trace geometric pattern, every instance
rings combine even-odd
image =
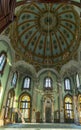
[[[18,53],[23,57],[25,61],[31,62],[34,64],[43,65],[41,66],[52,65],[58,65],[56,64],[65,62],[70,59],[73,54],[75,53],[75,49],[78,48],[79,44],[78,38],[79,28],[80,22],[79,17],[77,13],[71,5],[67,4],[63,4],[45,3],[33,3],[35,2],[27,4],[25,6],[20,9],[19,13],[17,13],[17,18],[15,26],[16,32],[17,41],[13,43],[13,47],[15,48],[16,52],[20,52]]]

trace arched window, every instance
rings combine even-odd
[[[51,89],[52,87],[52,79],[50,77],[46,77],[44,80],[44,88],[47,89]]]
[[[7,61],[7,56],[5,52],[2,52],[0,55],[0,73],[2,74]]]
[[[72,97],[68,96],[67,96],[64,101],[65,103],[64,107],[65,105],[65,119],[69,121],[69,120],[74,118],[73,115],[73,108]]]
[[[20,111],[22,115],[26,122],[29,122],[30,120],[30,107],[31,109],[30,100],[31,102],[30,97],[28,94],[24,94],[20,97],[19,104]]]
[[[65,90],[71,90],[71,82],[69,78],[65,78],[64,80],[64,84]]]
[[[6,105],[5,112],[5,118],[7,118],[11,120],[12,115],[12,111],[14,99],[14,96],[15,94],[13,90],[11,90],[8,94]]]
[[[11,83],[11,86],[15,87],[17,82],[18,74],[19,73],[15,72],[14,71]]]
[[[30,87],[31,80],[30,77],[28,77],[28,76],[24,78],[23,88],[25,89],[29,89]]]
[[[76,84],[78,89],[80,85],[80,81],[79,76],[80,75],[76,74]]]

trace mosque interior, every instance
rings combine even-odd
[[[19,123],[21,124],[28,123],[33,124],[44,123],[57,124],[68,124],[73,125],[77,124],[81,125],[81,0],[0,0],[0,126],[11,125]]]

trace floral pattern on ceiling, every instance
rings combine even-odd
[[[15,30],[15,34],[11,36],[15,37],[15,39],[11,38],[13,39],[13,46],[17,53],[26,61],[33,64],[36,64],[44,66],[49,65],[58,65],[56,64],[65,62],[70,59],[73,54],[75,53],[75,49],[78,48],[79,43],[78,38],[79,40],[79,29],[80,21],[79,17],[77,13],[71,5],[67,4],[61,4],[43,3],[31,3],[33,4],[28,4],[21,8],[18,14],[17,13],[17,18],[14,24],[13,33]]]

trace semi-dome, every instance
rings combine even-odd
[[[79,29],[80,21],[77,13],[73,7],[69,4],[63,4],[43,3],[31,3],[33,4],[28,4],[21,7],[20,11],[18,11],[16,20],[14,23],[13,32],[11,29],[11,34],[15,32],[15,34],[11,35],[12,43],[13,41],[13,46],[16,51],[16,54],[23,59],[28,62],[33,64],[37,66],[42,66],[44,67],[53,65],[56,66],[56,65],[65,63],[68,60],[74,55],[76,47],[77,49],[79,45]]]

